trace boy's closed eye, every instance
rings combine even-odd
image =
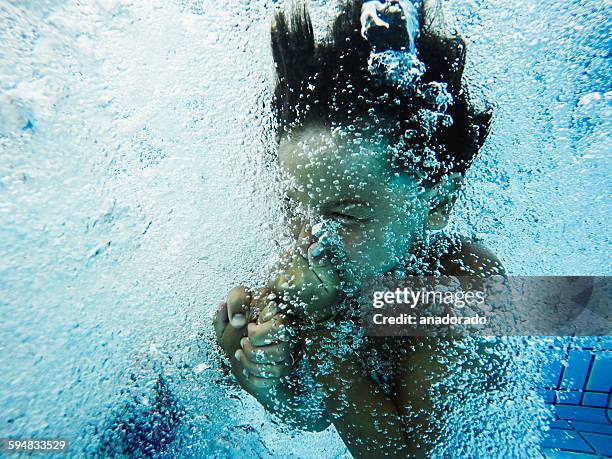
[[[361,202],[348,202],[344,203],[336,203],[326,208],[323,213],[330,218],[347,224],[354,224],[365,223],[373,217],[373,209],[367,203]]]
[[[351,224],[364,223],[367,219],[363,218],[340,211],[330,211],[325,216],[332,220],[338,221],[338,222],[346,224]]]

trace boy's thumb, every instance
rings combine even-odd
[[[250,310],[250,296],[247,290],[243,287],[239,286],[232,289],[229,293],[226,301],[227,307],[228,318],[231,325],[234,329],[240,329],[246,326],[249,320]]]

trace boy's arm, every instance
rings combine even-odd
[[[458,371],[477,372],[482,376],[480,386],[483,393],[500,387],[503,376],[503,364],[492,350],[492,344],[479,343],[474,350],[474,343],[466,346],[463,338],[408,337],[400,344],[409,351],[401,358],[395,377],[395,399],[401,412],[405,417],[408,440],[421,451],[430,451],[438,441],[440,427],[448,412],[436,413],[436,423],[432,422],[432,415],[437,406],[446,406],[451,397],[455,397],[460,388],[451,386],[453,374]],[[440,260],[443,269],[441,274],[451,276],[486,277],[496,275],[505,275],[505,271],[499,259],[489,249],[478,243],[462,239],[460,246],[451,251]]]
[[[241,367],[232,370],[242,388],[254,396],[261,405],[269,412],[277,416],[284,422],[290,426],[299,429],[312,432],[320,432],[326,429],[330,425],[330,421],[324,414],[314,410],[310,407],[304,405],[303,399],[299,393],[298,386],[300,382],[296,377],[290,376],[280,383],[270,387],[254,387],[249,381],[249,374],[245,374],[242,370],[242,366],[236,359],[232,359],[232,366]]]
[[[406,340],[403,344],[411,351],[401,359],[395,377],[395,391],[394,398],[403,416],[408,442],[423,455],[431,453],[440,440],[447,421],[455,422],[455,416],[462,413],[455,411],[464,407],[463,401],[469,403],[474,396],[490,393],[499,389],[503,385],[504,363],[493,350],[494,344],[485,344],[474,341],[466,343],[461,339],[444,339],[429,337],[419,337]],[[474,375],[477,379],[473,379],[470,384],[463,384],[462,375]]]
[[[322,388],[325,406],[329,417],[353,456],[357,458],[366,457],[424,457],[426,452],[418,441],[414,441],[407,435],[405,414],[400,408],[397,400],[385,394],[381,389],[367,374],[360,359],[354,355],[346,353],[340,357],[336,351],[338,338],[329,330],[319,330],[312,332],[306,337],[312,344],[304,349],[315,372],[315,380]]]
[[[214,316],[213,323],[218,343],[231,363],[231,370],[241,387],[257,399],[266,410],[278,416],[285,422],[294,427],[310,431],[322,431],[331,423],[316,407],[304,406],[304,399],[299,396],[299,379],[289,374],[293,367],[285,362],[290,359],[293,363],[290,349],[277,343],[259,347],[251,344],[273,339],[283,324],[279,321],[274,321],[274,327],[269,326],[272,321],[265,322],[269,325],[248,327],[247,320],[242,319],[249,317],[250,295],[240,286],[231,291],[226,302],[221,303]],[[275,364],[259,363],[268,359],[274,360]],[[236,320],[236,315],[241,316],[241,320]]]

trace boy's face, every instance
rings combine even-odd
[[[324,221],[336,222],[348,265],[360,277],[367,275],[381,275],[394,267],[404,258],[423,231],[424,223],[429,208],[428,193],[422,188],[418,179],[407,173],[398,173],[391,167],[387,143],[384,137],[367,134],[357,129],[352,132],[345,128],[332,130],[328,127],[311,125],[282,138],[279,148],[279,158],[286,194],[312,225]]]

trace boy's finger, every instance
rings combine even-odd
[[[275,315],[279,313],[280,311],[279,307],[276,301],[269,300],[266,306],[261,310],[256,323],[260,324],[268,321],[272,319]]]
[[[312,229],[310,224],[306,223],[302,227],[299,235],[297,241],[298,245],[297,248],[298,252],[302,257],[306,258],[309,245],[315,240],[312,234]]]
[[[285,293],[295,288],[298,281],[298,277],[300,273],[300,269],[295,267],[295,265],[289,267],[284,270],[280,270],[270,277],[267,286],[275,295],[279,300],[283,300],[285,297]],[[304,265],[307,264],[306,260],[298,256],[294,260],[298,258],[304,260]]]
[[[278,364],[258,364],[250,361],[242,349],[238,349],[235,354],[235,358],[239,361],[243,368],[251,375],[261,378],[280,378],[289,374],[289,369],[288,365]]]
[[[270,294],[270,288],[262,288],[253,294],[249,306],[249,315],[248,320],[251,321],[258,320],[268,301],[268,298]]]
[[[229,321],[228,317],[227,306],[226,302],[221,302],[218,307],[214,314],[213,319],[213,324],[215,332],[217,339],[221,338],[226,327]]]
[[[226,356],[231,359],[231,358],[235,352],[239,347],[241,338],[245,336],[246,328],[238,329],[231,326],[226,326],[221,337],[218,342]]]
[[[265,346],[253,346],[249,338],[246,337],[241,339],[240,344],[247,358],[254,363],[267,364],[271,364],[283,362],[289,358],[290,352],[290,345],[286,342],[281,342]]]
[[[249,323],[247,328],[249,340],[253,346],[266,346],[281,341],[289,341],[288,331],[283,319],[282,319],[280,315],[276,315],[269,321],[261,324]]]
[[[229,293],[226,301],[229,321],[233,328],[242,328],[247,325],[249,317],[249,312],[250,296],[244,287],[238,286],[240,287],[234,287]]]

